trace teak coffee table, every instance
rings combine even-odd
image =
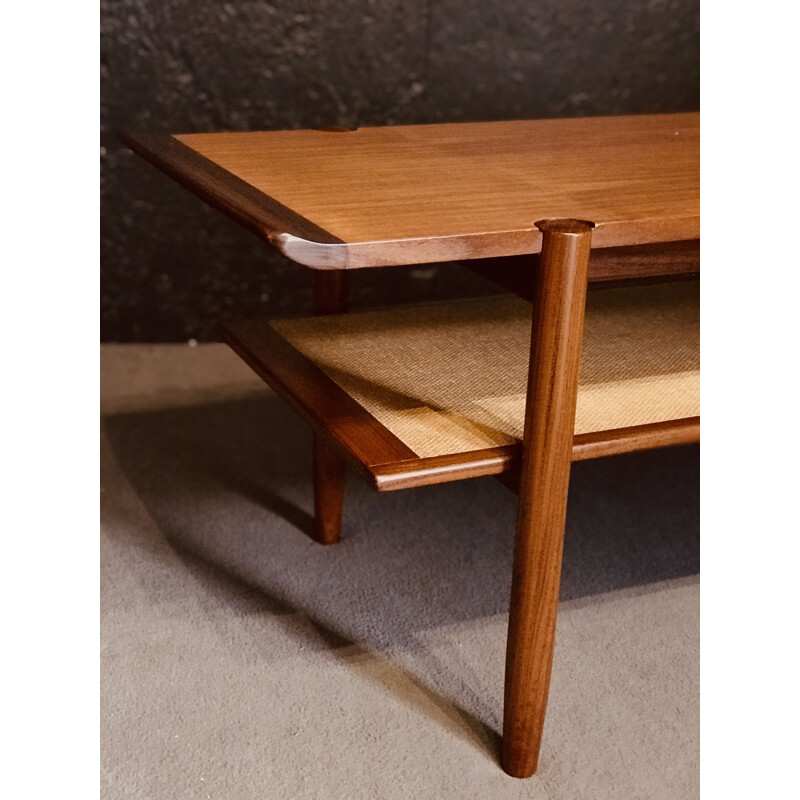
[[[315,317],[301,320],[252,320],[225,326],[225,340],[277,393],[291,403],[314,428],[315,539],[329,545],[339,539],[346,458],[380,492],[493,474],[519,494],[507,653],[502,765],[509,774],[525,778],[536,770],[551,670],[570,465],[576,460],[699,441],[699,322],[698,283],[699,269],[699,113],[665,115],[342,129],[177,135],[124,134],[130,147],[189,189],[299,263],[316,270]],[[347,314],[347,278],[351,269],[458,260],[511,292],[504,296]]]

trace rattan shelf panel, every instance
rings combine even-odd
[[[413,485],[448,478],[460,469],[469,474],[495,474],[512,468],[522,435],[532,306],[517,297],[505,296],[296,320],[254,321],[228,326],[227,341],[280,393],[292,401],[315,425],[332,433],[381,488],[399,488],[413,472]],[[697,281],[590,291],[587,302],[575,429],[576,459],[699,438],[699,298]],[[382,452],[373,452],[368,440],[382,437]],[[299,364],[311,378],[297,386]],[[673,440],[662,442],[665,431]]]

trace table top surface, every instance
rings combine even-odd
[[[608,247],[699,238],[699,113],[402,126],[333,131],[299,130],[175,135],[124,134],[131,147],[190,189],[264,238],[294,260],[315,268],[353,268],[538,253],[542,237],[534,223],[545,218],[570,217],[594,221],[593,247]]]

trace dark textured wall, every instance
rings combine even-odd
[[[310,299],[311,275],[200,202],[122,146],[113,132],[121,127],[179,132],[393,124],[697,110],[699,106],[699,0],[332,0],[237,0],[101,0],[101,316],[104,341],[170,341],[214,339],[217,320],[264,314],[306,313]],[[444,296],[481,288],[453,265],[360,271],[353,285],[354,304]]]

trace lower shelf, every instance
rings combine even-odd
[[[379,491],[512,471],[519,457],[524,415],[532,309],[524,300],[506,295],[480,299],[293,320],[254,320],[226,325],[224,335],[229,344],[273,389],[296,407],[312,425],[336,439]],[[587,301],[573,455],[576,460],[699,440],[699,293],[696,281],[590,291]]]

